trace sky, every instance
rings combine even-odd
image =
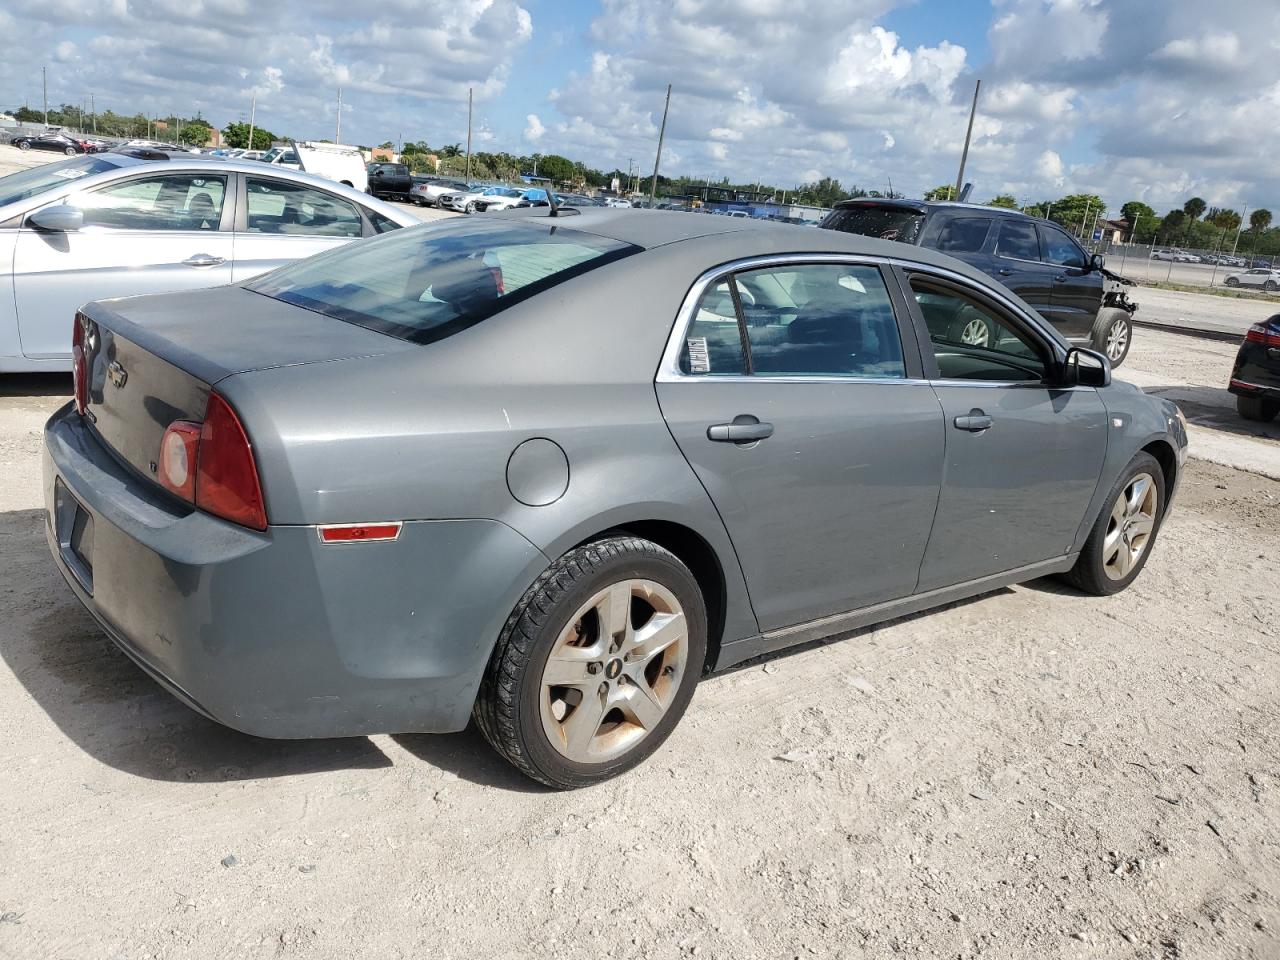
[[[915,195],[955,179],[975,81],[983,88],[966,175],[979,201],[1004,192],[1029,203],[1073,192],[1100,193],[1114,213],[1126,200],[1143,200],[1161,213],[1197,194],[1213,206],[1280,208],[1280,77],[1274,68],[1280,48],[1280,4],[1273,0],[883,0],[379,0],[371,5],[337,0],[9,0],[0,7],[0,37],[8,38],[0,65],[0,107],[41,104],[41,66],[47,67],[50,103],[87,101],[91,93],[99,109],[203,116],[219,126],[247,118],[254,96],[258,124],[298,139],[334,137],[338,87],[343,88],[343,142],[425,140],[434,146],[466,140],[468,88],[475,94],[474,149],[558,153],[600,168],[652,170],[666,86],[673,86],[662,173],[789,186],[830,175],[845,184]]]

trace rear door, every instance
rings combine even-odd
[[[1042,260],[1039,233],[1033,220],[1009,217],[1001,219],[995,244],[992,275],[1019,296],[1045,318],[1056,324],[1057,319],[1052,302],[1054,282],[1060,271]]]
[[[1055,275],[1051,299],[1056,327],[1067,337],[1079,340],[1089,339],[1102,301],[1102,274],[1091,269],[1089,257],[1069,234],[1055,226],[1046,223],[1038,225],[1041,232],[1044,260],[1059,272]]]
[[[23,354],[32,359],[69,358],[72,318],[79,307],[92,300],[216,286],[231,281],[232,235],[229,229],[234,210],[230,175],[201,172],[162,173],[138,176],[64,198],[84,212],[84,226],[75,232],[45,232],[23,225],[16,238],[13,267],[14,294]]]
[[[826,257],[825,262],[785,261],[708,279],[694,289],[677,326],[656,385],[660,404],[674,438],[713,500],[737,551],[761,629],[768,631],[908,595],[915,586],[933,518],[941,475],[943,432],[937,398],[922,378],[914,335],[903,341],[897,317],[905,309],[877,265]]]
[[[244,201],[235,223],[233,281],[239,282],[298,259],[310,256],[360,237],[364,230],[364,222],[355,204],[344,198],[314,186],[263,176],[245,174],[242,178]]]
[[[957,258],[986,273],[991,273],[991,252],[988,242],[995,220],[990,216],[958,215],[948,210],[943,210],[931,217],[926,225],[919,244]]]
[[[909,274],[909,291],[920,306],[950,299],[955,310],[982,313],[999,333],[990,346],[976,347],[943,339],[925,324],[923,312],[916,314],[933,350],[924,361],[945,417],[945,466],[935,522],[917,588],[924,592],[1063,557],[1070,551],[1096,487],[1107,445],[1107,411],[1094,388],[1049,386],[1061,351],[1022,317],[967,283],[935,277],[924,271]]]

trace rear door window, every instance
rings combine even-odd
[[[1039,241],[1035,225],[1028,221],[1006,219],[1001,222],[995,255],[1013,259],[1036,262],[1040,261]]]
[[[439,340],[583,273],[641,250],[631,244],[563,228],[556,221],[480,222],[466,218],[461,223],[399,231],[291,264],[245,285],[246,289],[383,333],[421,344]]]
[[[321,190],[290,182],[247,176],[246,180],[247,200],[247,231],[251,233],[360,238],[363,231],[363,223],[354,204]]]
[[[992,218],[982,217],[952,218],[943,223],[939,230],[935,246],[939,251],[949,253],[976,253],[982,251],[992,222]]]

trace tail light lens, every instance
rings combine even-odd
[[[1280,332],[1268,322],[1254,324],[1249,327],[1245,337],[1246,341],[1259,343],[1273,347],[1280,347]]]
[[[235,523],[258,530],[266,530],[267,522],[261,486],[249,440],[235,412],[223,397],[212,391],[208,399],[203,423],[176,421],[169,426],[163,437],[157,471],[159,480],[165,488],[204,511]]]
[[[77,313],[74,318],[72,347],[74,400],[77,412],[83,415],[87,409],[88,394],[87,371],[87,360],[84,349],[85,331],[89,321],[84,315]]]

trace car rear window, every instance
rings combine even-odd
[[[923,214],[900,206],[867,204],[833,210],[822,223],[821,227],[859,235],[910,243],[915,243],[925,219]]]
[[[556,220],[477,222],[473,220],[397,231],[296,262],[244,285],[248,290],[412,342],[428,343],[443,339],[528,298],[593,269],[641,250],[632,244],[560,227]]]

